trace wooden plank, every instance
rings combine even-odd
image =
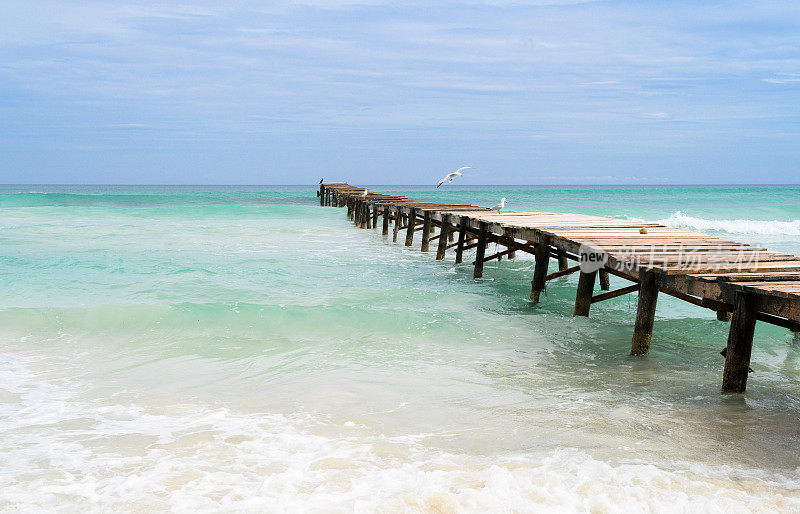
[[[633,285],[625,287],[612,291],[598,295],[593,296],[591,300],[592,304],[614,298],[637,291],[641,288],[639,284],[633,284]]]

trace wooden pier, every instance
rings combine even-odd
[[[381,220],[382,233],[397,242],[399,231],[404,231],[405,246],[412,246],[416,232],[421,231],[421,251],[428,252],[432,242],[436,241],[436,260],[444,259],[447,250],[454,249],[456,263],[461,263],[466,250],[475,248],[474,278],[482,277],[484,262],[504,257],[513,258],[516,252],[527,252],[535,257],[530,300],[537,303],[549,280],[579,272],[573,316],[588,316],[594,303],[638,291],[638,304],[630,355],[645,355],[649,350],[659,292],[714,311],[720,321],[730,321],[721,391],[728,393],[744,393],[748,376],[755,323],[759,320],[800,333],[800,258],[686,230],[671,228],[655,223],[643,223],[602,217],[564,213],[493,211],[483,207],[460,204],[419,203],[402,196],[385,195],[344,183],[321,183],[319,193],[320,205],[346,207],[348,215],[359,228],[377,229]],[[609,274],[628,280],[632,284],[610,292]],[[486,256],[489,243],[501,245],[505,250]],[[595,257],[602,259],[594,271],[587,261]],[[551,269],[551,258],[556,260],[558,269]],[[594,294],[597,280],[602,292]]]

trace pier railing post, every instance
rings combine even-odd
[[[450,227],[450,219],[449,215],[443,215],[441,221],[441,226],[437,248],[436,260],[443,260],[445,257],[448,240],[451,233]]]
[[[637,356],[646,354],[650,348],[657,301],[659,289],[659,280],[658,276],[655,272],[642,269],[639,272],[639,286],[637,312],[631,350],[631,355]]]
[[[421,252],[428,252],[429,248],[431,225],[431,220],[429,211],[424,211],[423,220],[422,240],[421,245]]]
[[[388,206],[384,206],[383,210],[382,231],[382,235],[387,236],[389,232],[389,208]]]
[[[727,344],[725,365],[723,375],[722,393],[741,393],[745,391],[749,371],[756,317],[755,299],[754,295],[738,292],[735,296],[733,314]]]
[[[406,236],[405,242],[405,246],[412,246],[414,233],[416,222],[416,209],[411,208],[408,216]]]
[[[541,290],[544,290],[546,283],[546,278],[549,265],[550,255],[549,237],[542,237],[538,243],[535,252],[535,265],[530,296],[530,300],[535,303],[539,302]]]
[[[573,316],[581,316],[588,317],[589,315],[591,303],[597,272],[597,271],[588,273],[580,272],[580,274],[576,294],[575,306]]]
[[[486,222],[480,222],[479,235],[476,250],[476,257],[473,276],[475,278],[482,278],[485,253],[488,229]]]
[[[460,222],[458,240],[456,250],[455,263],[458,264],[462,262],[463,254],[465,243],[467,227],[467,219],[464,217],[462,217]]]

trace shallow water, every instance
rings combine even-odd
[[[527,303],[533,262],[528,256],[487,264],[483,280],[473,281],[469,256],[459,266],[385,240],[377,231],[355,230],[342,209],[320,208],[313,188],[223,187],[0,186],[0,457],[0,508],[30,511],[54,509],[327,511],[596,510],[604,511],[800,510],[800,393],[800,342],[784,329],[758,325],[751,374],[745,396],[719,395],[727,326],[709,312],[670,298],[660,298],[651,354],[642,360],[627,357],[635,312],[635,294],[594,305],[591,319],[571,319],[576,277],[554,280],[541,306]],[[512,210],[567,211],[657,221],[800,254],[800,188],[449,188],[373,187],[418,199],[492,204],[505,195]]]

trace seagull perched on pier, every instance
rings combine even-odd
[[[319,182],[319,184],[322,184],[324,179],[325,178],[321,178]]]
[[[360,196],[365,197],[368,195],[368,189],[364,189],[364,190]]]
[[[494,211],[499,211],[505,207],[506,203],[506,199],[507,198],[503,197],[500,202],[499,204],[492,206],[494,207],[489,208]]]
[[[436,188],[438,188],[446,182],[452,183],[455,178],[463,175],[459,172],[464,169],[469,169],[473,168],[468,166],[460,168],[454,172],[448,174],[437,183]]]

